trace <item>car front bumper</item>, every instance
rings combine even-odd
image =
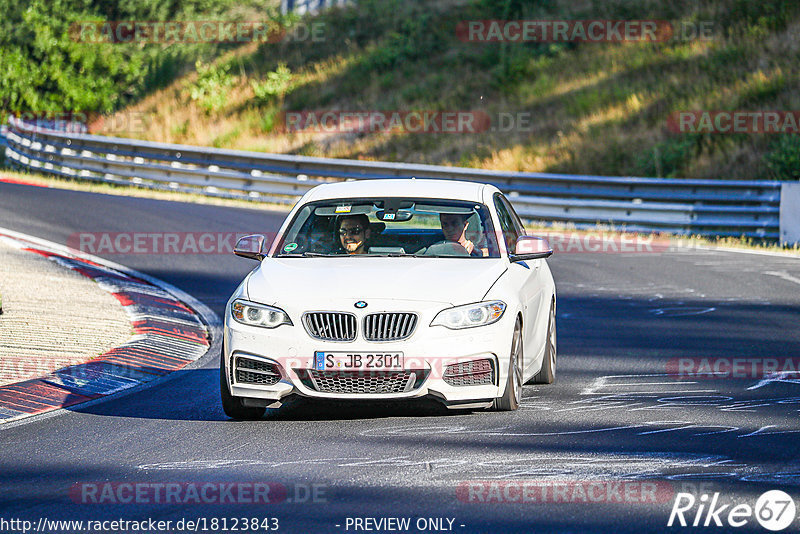
[[[451,330],[441,326],[429,327],[435,313],[448,306],[437,304],[419,313],[418,325],[414,333],[406,340],[386,342],[368,342],[359,334],[353,342],[332,342],[312,338],[301,324],[299,313],[290,314],[295,324],[269,329],[240,324],[226,311],[224,334],[224,359],[231,395],[253,402],[257,399],[267,405],[272,405],[293,394],[314,398],[364,400],[410,399],[429,395],[452,407],[484,407],[503,393],[507,376],[514,316],[510,309],[494,324],[461,330]],[[332,351],[354,353],[402,353],[404,358],[403,371],[329,371],[325,381],[329,384],[357,384],[345,392],[337,392],[321,386],[320,373],[314,373],[315,353]],[[469,384],[470,380],[453,380],[451,364],[487,360],[491,367],[491,381],[484,374],[477,385],[454,385],[454,383]],[[240,380],[240,375],[232,369],[240,357],[249,366],[277,370],[279,377],[271,377],[268,384]],[[360,384],[377,381],[392,391],[368,392]],[[386,380],[406,380],[403,388],[394,387]],[[392,302],[387,302],[379,311],[393,311]],[[356,313],[359,326],[365,313]],[[396,372],[396,377],[387,376]]]

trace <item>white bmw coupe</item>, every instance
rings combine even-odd
[[[519,406],[524,382],[553,383],[556,371],[555,285],[546,260],[553,252],[545,240],[527,235],[511,204],[495,186],[444,180],[403,179],[379,179],[326,184],[312,189],[294,206],[269,247],[262,235],[245,236],[236,244],[235,254],[260,261],[258,266],[245,278],[227,303],[220,369],[222,405],[226,414],[235,419],[259,419],[267,407],[278,408],[290,395],[346,400],[405,399],[430,395],[452,408],[514,410]]]

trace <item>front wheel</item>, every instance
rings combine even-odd
[[[534,376],[532,382],[538,384],[550,384],[554,383],[556,375],[556,357],[557,353],[556,336],[556,328],[555,305],[553,302],[550,309],[546,347],[541,370],[538,374]]]
[[[522,331],[519,319],[515,325],[513,334],[508,375],[506,386],[503,396],[495,399],[494,404],[494,409],[498,411],[511,411],[516,410],[522,397],[523,357]]]
[[[242,399],[231,394],[228,383],[225,370],[225,352],[223,347],[220,359],[220,390],[222,407],[226,415],[235,420],[258,420],[265,414],[265,408],[251,407],[247,407],[242,404]]]

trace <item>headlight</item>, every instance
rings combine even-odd
[[[234,319],[243,324],[268,328],[275,328],[284,324],[291,325],[293,324],[287,314],[281,309],[260,304],[256,304],[245,300],[237,299],[231,304],[231,312]]]
[[[444,326],[451,329],[461,329],[492,324],[501,318],[506,308],[506,304],[501,301],[490,301],[460,306],[446,309],[438,313],[432,322],[430,326]]]

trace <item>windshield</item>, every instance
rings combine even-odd
[[[299,210],[277,248],[276,255],[281,257],[336,256],[391,256],[497,258],[500,254],[488,210],[484,205],[472,202],[414,198],[387,198],[383,199],[343,199],[320,201],[307,204]]]

